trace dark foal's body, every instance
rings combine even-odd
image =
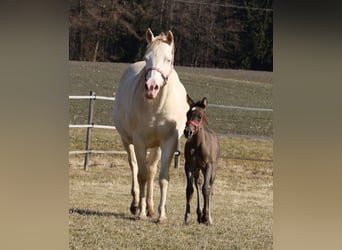
[[[184,131],[185,137],[189,140],[186,142],[184,151],[185,157],[185,171],[187,179],[186,195],[187,203],[186,201],[185,224],[190,223],[190,203],[194,190],[193,185],[195,180],[195,184],[197,192],[197,219],[199,223],[212,224],[212,220],[210,210],[211,196],[217,168],[219,155],[219,145],[217,135],[211,130],[203,125],[203,121],[206,121],[206,113],[207,99],[203,98],[202,102],[194,103],[189,96],[188,101],[190,108],[187,114],[188,118],[187,125]],[[204,198],[203,211],[202,208],[200,194],[201,189]],[[204,177],[204,183],[200,177],[200,172],[202,172]]]

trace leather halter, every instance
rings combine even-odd
[[[201,125],[202,127],[203,121],[203,119],[208,126],[208,121],[206,117],[206,112],[203,112],[202,118],[201,118],[200,122],[196,122],[193,120],[188,120],[186,123],[187,127],[190,124],[194,126],[195,128],[194,134],[192,135],[196,135],[199,131]]]

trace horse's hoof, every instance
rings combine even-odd
[[[130,210],[133,215],[138,215],[139,211],[139,207],[137,206],[131,205]]]
[[[139,219],[142,220],[146,220],[147,218],[148,217],[144,214],[139,214]]]
[[[168,219],[166,218],[158,218],[158,220],[156,222],[159,224],[167,224],[168,223]]]
[[[155,212],[153,209],[152,211],[148,210],[147,215],[149,217],[154,217],[156,213]]]

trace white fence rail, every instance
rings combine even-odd
[[[90,149],[91,135],[91,128],[108,129],[116,129],[115,126],[105,125],[101,125],[93,124],[93,118],[94,100],[103,100],[114,101],[116,97],[97,96],[96,93],[91,91],[89,96],[76,96],[78,95],[69,96],[69,99],[86,100],[90,100],[89,105],[88,124],[69,124],[69,128],[87,128],[86,150],[79,150],[69,151],[69,155],[81,154],[85,154],[84,170],[88,170],[88,161],[89,155],[93,153],[98,154],[127,154],[127,151],[94,150]],[[212,104],[207,105],[211,107],[230,109],[233,109],[249,111],[266,112],[273,112],[273,109],[261,108],[249,107],[245,107],[228,105]],[[180,154],[179,148],[175,153],[175,168],[178,164],[178,158]],[[271,160],[263,160],[266,161],[273,161]],[[251,159],[254,160],[259,160],[257,159]]]
[[[215,104],[208,104],[209,108],[210,106],[213,107],[229,109],[234,109],[250,111],[267,112],[273,112],[273,109],[261,108],[248,107],[234,106],[230,106]]]
[[[110,129],[114,129],[115,131],[116,127],[115,126],[103,125],[89,124],[85,125],[81,124],[69,124],[69,128],[95,128]]]
[[[273,109],[264,108],[246,107],[230,105],[212,104],[208,104],[209,107],[213,107],[229,109],[234,109],[250,111],[269,112],[273,112]],[[91,96],[69,96],[69,99],[88,99],[97,100],[95,99],[102,100],[109,100],[114,101],[115,99],[115,97],[98,96],[94,95],[89,95]]]
[[[94,94],[93,95],[87,96],[69,96],[69,99],[90,99],[94,100],[98,99],[99,100],[109,100],[114,101],[115,99],[115,97],[114,97],[98,96]]]

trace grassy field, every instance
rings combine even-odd
[[[206,96],[210,103],[217,104],[263,108],[272,108],[272,73],[268,72],[259,72],[235,70],[203,69],[184,67],[175,67],[187,91],[194,100],[198,100]],[[88,95],[91,90],[96,92],[97,95],[112,96],[116,91],[120,76],[128,64],[110,63],[70,62],[70,95]],[[233,110],[210,107],[208,109],[208,116],[210,127],[218,133],[225,134],[233,134],[248,135],[272,137],[273,126],[271,112],[261,112]],[[70,123],[86,124],[87,119],[88,101],[70,100],[70,114],[69,119]],[[94,122],[97,124],[112,124],[112,105],[105,101],[98,101],[95,106],[94,115]]]
[[[170,168],[170,180],[167,204],[168,225],[154,224],[155,218],[142,221],[129,213],[129,206],[131,201],[130,188],[131,176],[126,157],[122,155],[91,155],[89,171],[83,172],[83,155],[74,155],[69,157],[69,243],[70,249],[272,249],[273,197],[273,166],[272,113],[223,110],[212,107],[208,112],[209,126],[219,133],[224,134],[250,135],[254,137],[219,136],[221,150],[221,154],[212,203],[213,226],[198,225],[195,213],[196,195],[192,202],[192,223],[188,226],[183,225],[185,206],[185,190],[184,157],[181,155],[181,165],[179,169]],[[211,69],[201,69],[182,67],[175,67],[187,90],[195,100],[207,95],[209,102],[217,104],[272,108],[272,73]],[[116,90],[119,77],[127,64],[70,62],[70,95],[87,95],[91,89],[99,95],[112,96]],[[115,131],[93,129],[92,142],[92,149],[115,150],[123,150],[118,135]],[[70,103],[70,123],[85,123],[88,105],[87,101],[72,101]],[[111,104],[104,102],[96,102],[95,124],[111,124]],[[69,129],[69,150],[84,149],[85,129]],[[158,178],[156,178],[154,190],[155,195],[154,200],[157,207],[159,200],[159,191]],[[182,150],[185,142],[183,138],[180,145]]]

